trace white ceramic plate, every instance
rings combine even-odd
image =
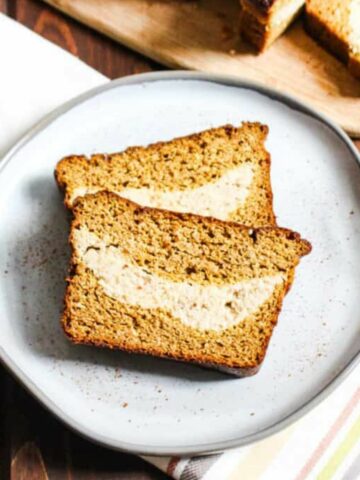
[[[348,138],[331,123],[288,97],[237,81],[206,75],[176,72],[144,75],[121,80],[99,88],[64,106],[31,131],[3,160],[0,181],[0,280],[1,356],[7,366],[33,394],[68,425],[88,438],[114,448],[145,454],[198,454],[246,444],[275,432],[297,418],[319,401],[352,369],[358,359],[360,320],[359,311],[360,271],[360,181],[359,158]],[[271,126],[267,145],[272,155],[272,181],[279,224],[295,229],[312,242],[314,251],[300,263],[293,288],[287,298],[262,369],[255,377],[236,379],[214,372],[173,362],[72,345],[65,338],[59,325],[68,255],[68,217],[53,178],[53,170],[58,159],[67,154],[117,151],[130,145],[145,144],[227,123],[239,124],[242,120],[258,120]]]

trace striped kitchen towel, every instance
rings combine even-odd
[[[232,450],[221,454],[191,458],[166,458],[146,457],[146,459],[171,476],[178,480],[316,480],[360,480],[360,365],[349,376],[331,395],[304,417],[284,430],[253,445]]]

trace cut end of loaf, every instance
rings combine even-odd
[[[269,48],[274,41],[283,34],[283,33],[301,12],[306,0],[240,0],[241,7],[240,22],[240,31],[243,38],[251,44],[259,53],[264,51]]]

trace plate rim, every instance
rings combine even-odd
[[[175,447],[161,446],[152,446],[115,440],[93,431],[69,416],[54,402],[43,393],[26,373],[19,367],[14,359],[0,345],[0,361],[22,386],[51,413],[69,428],[86,439],[108,448],[138,455],[167,456],[189,455],[194,456],[221,452],[225,450],[248,445],[266,438],[280,431],[298,420],[318,405],[326,398],[344,381],[360,362],[360,349],[339,373],[319,392],[298,408],[279,421],[255,433],[250,434],[231,440]],[[170,81],[181,80],[204,81],[222,85],[251,90],[264,95],[317,120],[328,127],[347,147],[360,169],[360,154],[347,134],[327,116],[317,111],[307,104],[291,95],[281,93],[252,81],[244,80],[234,76],[177,70],[152,72],[126,76],[106,83],[91,89],[75,97],[56,108],[33,126],[16,142],[0,160],[0,174],[16,153],[58,118],[73,108],[103,92],[119,87],[159,81]]]

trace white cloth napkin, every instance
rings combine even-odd
[[[86,65],[71,54],[45,40],[7,17],[0,14],[0,156],[28,129],[45,115],[66,101],[91,88],[106,82],[107,78]]]
[[[252,446],[240,448],[219,455],[195,458],[164,458],[146,457],[147,460],[178,480],[302,480],[309,479],[330,480],[360,480],[360,368],[356,368],[340,387],[319,406],[299,421],[277,434]],[[0,156],[31,126],[54,108],[75,96],[93,87],[105,83],[107,79],[71,55],[4,16],[0,14]]]

